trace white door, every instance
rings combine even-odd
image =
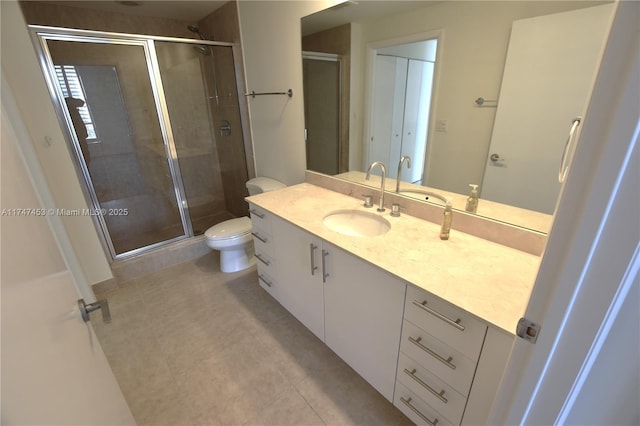
[[[541,326],[536,344],[517,338],[489,424],[639,424],[640,376],[640,324],[638,320],[638,287],[640,283],[640,195],[638,188],[640,165],[640,102],[640,40],[636,36],[640,19],[640,3],[623,1],[616,4],[616,14],[575,154],[574,163],[564,185],[540,269],[525,316]]]
[[[364,165],[365,169],[372,163],[380,160],[389,166],[389,154],[395,146],[399,147],[401,140],[401,122],[393,120],[397,114],[397,105],[399,101],[396,96],[397,64],[396,58],[385,56],[376,55],[374,64],[375,68],[372,98],[372,106],[371,129],[368,156],[368,164]]]
[[[404,110],[404,118],[402,144],[397,157],[392,159],[391,165],[398,163],[401,155],[409,155],[412,160],[412,168],[402,168],[401,175],[401,180],[407,182],[420,183],[424,172],[425,156],[427,145],[427,134],[435,64],[428,61],[409,59],[407,72],[406,95]]]
[[[3,212],[0,223],[2,240],[1,320],[2,324],[1,381],[1,424],[6,425],[20,424],[25,425],[135,425],[134,420],[91,326],[82,320],[76,302],[79,297],[74,285],[73,278],[66,265],[49,222],[40,209],[43,188],[34,189],[34,175],[41,174],[40,170],[28,169],[23,158],[29,154],[20,145],[32,143],[14,101],[10,88],[2,75],[1,161],[2,187],[1,207]]]
[[[555,14],[514,21],[508,51],[492,137],[481,192],[482,198],[549,214],[553,213],[560,189],[558,171],[564,147],[574,118],[584,114],[592,84],[595,77],[611,15],[611,4]]]

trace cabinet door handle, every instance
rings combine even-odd
[[[448,367],[455,370],[457,366],[452,363],[453,357],[450,356],[446,359],[435,352],[421,343],[422,338],[420,336],[416,339],[410,336],[408,340],[415,345],[444,364]]]
[[[261,256],[259,254],[255,254],[255,257],[260,261],[267,266],[271,265],[270,264],[270,261],[266,260]]]
[[[461,320],[460,318],[456,319],[455,321],[436,311],[426,306],[427,301],[420,302],[414,299],[413,304],[425,311],[433,315],[458,329],[458,330],[462,331],[466,330],[464,326],[460,324]]]
[[[330,255],[329,254],[329,252],[323,249],[322,252],[322,269],[323,279],[323,283],[327,283],[326,282],[327,277],[329,277],[329,273],[326,272],[326,256]]]
[[[409,408],[424,421],[431,426],[436,426],[438,422],[437,418],[433,420],[433,421],[429,419],[423,414],[413,405],[411,404],[412,398],[410,397],[407,399],[403,398],[405,397],[400,397],[400,401],[404,404]]]
[[[416,375],[416,369],[408,370],[406,367],[403,371],[424,388],[430,392],[444,403],[448,403],[448,399],[444,397],[445,389],[438,392],[421,379]]]
[[[317,246],[312,243],[310,243],[310,271],[312,276],[314,276],[314,272],[319,268],[315,265],[315,261],[314,252],[316,248],[317,250]]]
[[[252,235],[259,240],[264,243],[267,243],[268,239],[264,237],[262,237],[259,233],[255,232],[251,232]]]
[[[258,275],[259,280],[260,280],[265,283],[268,287],[272,287],[272,283],[270,282],[261,275]]]
[[[264,219],[265,215],[262,213],[261,213],[254,209],[252,209],[251,208],[250,213],[256,216],[261,219]]]

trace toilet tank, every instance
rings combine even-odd
[[[287,187],[282,183],[273,179],[265,177],[256,177],[246,182],[246,186],[250,195],[254,195]]]

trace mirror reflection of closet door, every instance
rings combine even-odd
[[[331,175],[339,173],[340,137],[340,62],[337,55],[328,55],[321,57],[304,55],[303,61],[304,107],[305,117],[307,169]]]
[[[387,166],[387,176],[394,179],[397,177],[397,165],[402,155],[409,155],[413,160],[411,169],[403,168],[401,178],[404,182],[421,183],[427,144],[427,133],[435,64],[427,61],[378,54],[375,58],[374,83],[372,89],[372,112],[368,162],[381,161]]]

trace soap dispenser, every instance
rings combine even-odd
[[[468,212],[476,213],[477,212],[478,202],[478,185],[472,184],[468,184],[472,188],[469,196],[467,199],[465,210]]]

